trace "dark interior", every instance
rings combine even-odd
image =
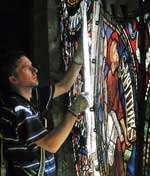
[[[0,24],[1,22],[0,29],[0,51],[6,50],[9,49],[22,49],[26,52],[30,54],[31,38],[31,18],[32,1],[28,0],[23,0],[21,1],[17,0],[11,1],[5,0],[7,1],[2,1],[0,7]]]

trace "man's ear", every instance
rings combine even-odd
[[[16,84],[17,83],[17,79],[14,75],[10,75],[12,76],[9,76],[9,82],[12,84]]]

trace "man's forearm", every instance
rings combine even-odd
[[[82,65],[80,65],[73,63],[70,67],[68,71],[64,77],[60,82],[56,83],[55,88],[54,97],[56,97],[65,93],[68,92],[75,81],[78,75]]]
[[[50,152],[53,153],[57,152],[57,151],[61,146],[64,142],[68,136],[70,132],[76,121],[76,117],[72,114],[73,113],[67,112],[66,117],[58,127],[57,127],[51,132],[45,136],[41,139],[36,142],[37,145]]]

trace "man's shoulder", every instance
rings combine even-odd
[[[12,95],[8,96],[5,100],[5,106],[10,108],[14,108],[16,106],[20,104],[20,100],[15,96],[10,96]]]
[[[11,94],[9,95],[8,96],[4,98],[2,107],[5,107],[5,109],[9,109],[10,111],[14,111],[15,107],[22,105],[20,106],[26,106],[27,103],[25,102],[24,101],[22,98],[17,95],[13,94]]]

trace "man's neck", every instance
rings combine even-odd
[[[20,89],[18,92],[18,93],[29,101],[30,101],[30,100],[32,97],[32,88],[23,88],[25,89]]]

